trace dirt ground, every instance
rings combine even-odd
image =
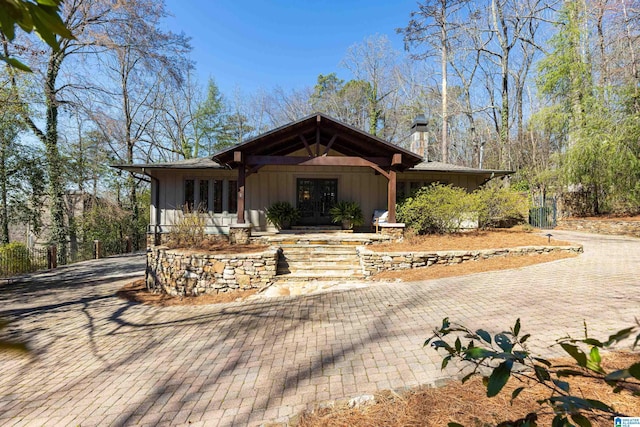
[[[640,221],[640,215],[630,216],[603,215],[598,216],[584,217],[570,217],[564,219],[571,220],[581,220],[602,221],[611,221],[609,220],[618,221]]]
[[[461,264],[449,265],[434,265],[427,267],[403,270],[384,271],[373,276],[373,280],[385,281],[394,280],[399,280],[407,282],[412,281],[428,280],[449,277],[458,276],[491,271],[520,268],[536,264],[576,257],[578,254],[566,252],[553,252],[551,253],[528,255],[510,255],[475,261],[469,261]]]
[[[406,252],[449,250],[473,250],[507,248],[522,246],[561,246],[570,245],[570,243],[554,239],[553,230],[549,231],[550,237],[540,235],[531,231],[525,231],[520,228],[486,231],[474,231],[454,234],[440,235],[408,236],[403,242],[390,244],[372,245],[370,249],[378,252],[395,251],[408,251]]]
[[[164,294],[153,293],[147,290],[145,280],[141,279],[126,285],[117,292],[117,296],[123,299],[133,302],[163,307],[172,306],[199,305],[234,302],[243,300],[257,292],[255,289],[226,292],[213,295],[208,295],[177,297]]]
[[[400,426],[416,426],[441,427],[453,422],[468,426],[494,426],[501,422],[517,420],[540,408],[536,401],[550,396],[548,389],[532,382],[522,383],[512,377],[500,394],[492,398],[486,398],[486,391],[481,378],[474,378],[463,385],[458,381],[454,381],[441,388],[416,388],[400,394],[387,391],[377,394],[375,403],[357,408],[349,408],[346,404],[317,410],[302,414],[295,424],[299,427],[342,426],[347,427]],[[637,416],[640,405],[640,398],[627,391],[613,393],[612,388],[602,382],[590,379],[579,378],[568,380],[574,395],[599,400],[611,406],[617,411],[628,416]],[[603,354],[602,364],[607,371],[624,368],[640,361],[640,353],[619,352]],[[613,426],[611,417],[588,416],[593,426]],[[549,409],[538,417],[538,426],[551,426],[553,417]],[[511,404],[510,399],[512,392],[520,386],[528,386]],[[632,379],[633,388],[640,393],[640,381]],[[566,359],[556,360],[554,364],[569,363]]]

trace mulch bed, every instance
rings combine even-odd
[[[301,414],[296,426],[302,427],[338,426],[351,427],[396,426],[410,426],[441,427],[453,422],[468,426],[494,426],[500,422],[522,418],[527,414],[539,408],[537,400],[549,397],[549,390],[532,382],[525,384],[511,378],[503,390],[497,397],[486,398],[486,390],[480,378],[474,378],[463,385],[458,381],[452,382],[441,388],[416,388],[403,393],[383,392],[376,395],[376,403],[358,408],[350,408],[346,405],[318,409],[313,412]],[[613,393],[612,388],[601,382],[589,379],[578,378],[568,380],[572,391],[577,395],[600,400],[612,406],[618,411],[629,416],[639,416],[640,398],[628,392]],[[640,361],[640,353],[617,352],[603,354],[603,366],[608,370],[622,369]],[[613,420],[609,417],[600,418],[591,416],[592,426],[613,426]],[[548,411],[538,417],[538,426],[550,426],[553,415]],[[511,405],[510,399],[511,394],[516,387],[528,386]],[[569,359],[559,359],[556,363],[570,363]],[[640,381],[635,380],[636,390],[640,391]]]
[[[444,278],[485,272],[520,268],[537,264],[571,258],[578,256],[576,253],[568,252],[552,252],[543,254],[509,255],[451,265],[433,265],[428,267],[424,267],[402,270],[390,270],[381,272],[373,276],[373,280],[385,281],[394,280],[398,280],[408,282]]]
[[[256,293],[257,289],[223,292],[216,294],[207,294],[196,296],[186,296],[182,297],[172,296],[165,294],[150,292],[146,286],[145,280],[139,279],[126,285],[116,293],[118,297],[132,302],[162,307],[175,306],[180,306],[203,305],[241,301]]]
[[[404,242],[398,243],[375,245],[371,245],[369,249],[379,252],[404,252],[431,251],[460,250],[472,250],[510,248],[521,246],[564,246],[571,245],[571,243],[554,239],[552,229],[550,232],[551,238],[531,232],[508,229],[509,230],[474,231],[453,234],[412,236],[406,237]]]

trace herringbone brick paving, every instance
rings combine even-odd
[[[558,238],[584,244],[584,253],[579,257],[519,269],[413,283],[373,284],[369,287],[296,297],[284,297],[221,305],[157,308],[128,303],[114,297],[115,290],[144,271],[143,256],[113,258],[66,267],[50,273],[34,275],[18,284],[0,285],[0,316],[12,320],[11,335],[29,339],[33,355],[24,357],[0,353],[0,425],[194,425],[221,426],[254,425],[292,415],[315,402],[430,383],[456,371],[440,372],[440,357],[431,349],[421,347],[425,339],[445,315],[474,328],[481,327],[498,333],[520,317],[536,351],[555,354],[557,349],[548,347],[566,333],[580,335],[585,319],[592,335],[600,337],[632,324],[640,313],[640,239],[553,231]]]

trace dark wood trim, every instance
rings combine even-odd
[[[245,165],[242,163],[238,169],[237,202],[237,224],[245,224],[245,196],[246,174]]]
[[[391,164],[393,166],[401,165],[402,163],[402,154],[400,153],[395,153],[394,155],[393,153]]]
[[[388,178],[389,179],[388,184],[388,217],[387,221],[390,223],[396,223],[396,183],[397,185],[396,177],[396,173],[394,170],[390,170]]]
[[[334,134],[327,145],[324,152],[323,156],[327,156],[331,148],[331,147],[337,138],[338,134]]]
[[[311,149],[305,137],[301,133],[300,138],[304,145],[309,155],[309,157],[313,157],[313,154]]]
[[[320,133],[319,120],[318,121],[318,125],[316,128],[316,154],[315,152],[316,157],[319,156],[320,152]],[[317,117],[319,118],[319,116]]]
[[[297,156],[271,156],[249,155],[245,158],[246,164],[253,166],[270,165],[304,165],[327,166],[371,166],[372,164],[382,168],[390,166],[390,159],[382,157],[368,157],[346,156],[323,156],[310,158]]]
[[[251,168],[246,171],[245,176],[246,177],[250,176],[250,175],[258,172],[264,165],[259,165]]]

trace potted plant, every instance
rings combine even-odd
[[[298,209],[293,206],[288,202],[276,202],[266,209],[266,217],[273,225],[279,229],[289,229],[294,222],[299,218],[300,214]]]
[[[362,225],[364,222],[364,217],[361,208],[357,202],[339,201],[329,210],[329,214],[330,214],[334,223],[341,223],[343,229],[348,230],[356,226]]]

